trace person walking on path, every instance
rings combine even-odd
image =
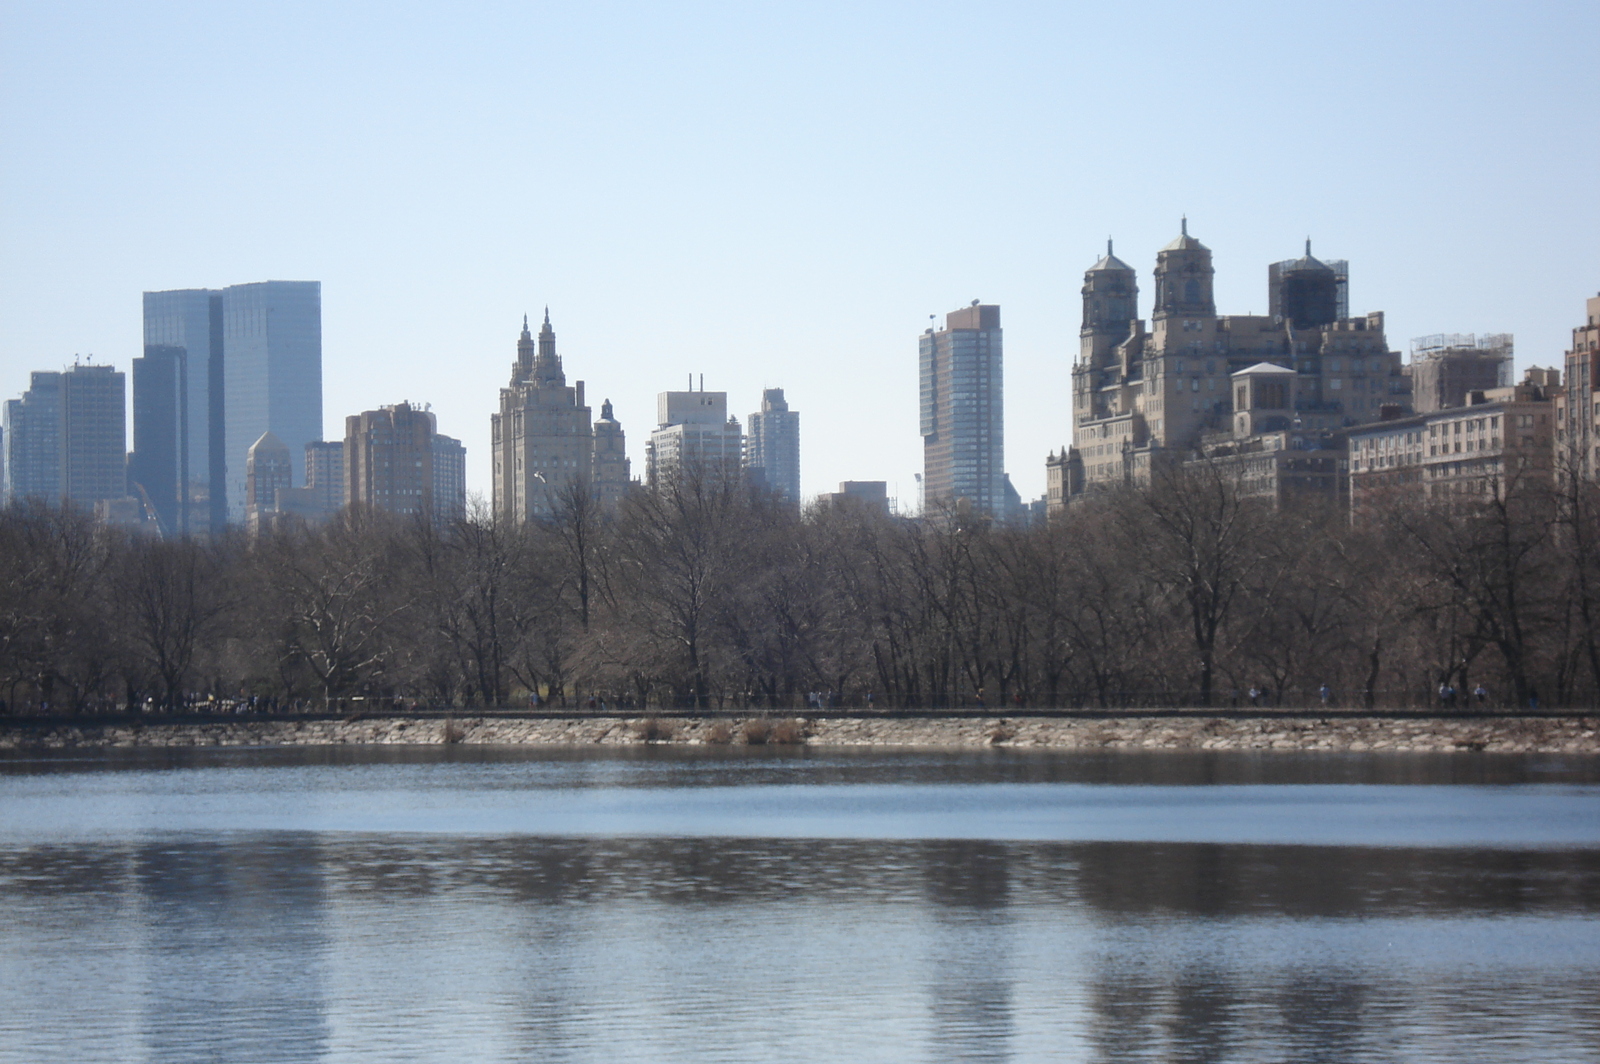
[[[1325,682],[1320,686],[1319,693],[1322,706],[1325,710],[1329,705],[1332,692],[1330,686]]]

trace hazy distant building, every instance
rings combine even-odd
[[[260,530],[268,515],[279,512],[280,496],[292,487],[292,461],[289,449],[277,436],[269,431],[252,444],[246,455],[246,525],[253,532]]]
[[[749,414],[747,421],[746,467],[755,477],[796,506],[800,504],[799,413],[790,409],[782,388],[764,389],[760,412]]]
[[[891,512],[886,481],[846,481],[840,483],[838,492],[820,494],[817,498],[818,505],[841,506],[861,506],[870,511],[887,515]]]
[[[536,343],[525,320],[508,386],[500,391],[500,411],[491,417],[493,457],[493,507],[497,518],[519,521],[548,517],[558,511],[563,491],[577,486],[603,500],[617,499],[626,486],[627,468],[625,454],[619,464],[614,457],[626,447],[620,425],[611,417],[608,403],[603,416],[607,456],[605,463],[597,462],[596,431],[584,394],[584,381],[568,385],[547,311]]]
[[[1496,334],[1479,337],[1473,334],[1442,334],[1413,339],[1411,346],[1411,361],[1408,367],[1412,382],[1413,409],[1421,415],[1467,404],[1470,393],[1509,387],[1512,383],[1514,352],[1513,337],[1509,334]]]
[[[1593,480],[1600,479],[1600,294],[1587,300],[1585,322],[1572,330],[1572,345],[1565,355],[1565,390],[1557,405],[1557,441],[1559,462],[1562,472]]]
[[[1139,316],[1137,273],[1108,250],[1085,274],[1079,354],[1072,371],[1073,443],[1046,461],[1049,507],[1057,513],[1073,497],[1097,488],[1149,483],[1153,461],[1181,461],[1225,447],[1233,454],[1250,453],[1248,437],[1287,432],[1315,451],[1334,443],[1323,435],[1411,411],[1411,378],[1403,372],[1399,353],[1388,350],[1381,312],[1348,318],[1348,268],[1342,261],[1331,264],[1306,255],[1269,267],[1269,315],[1218,315],[1214,301],[1211,251],[1188,233],[1185,221],[1180,235],[1157,254],[1154,306],[1149,328]],[[1235,374],[1264,367],[1282,378],[1289,407],[1240,406]],[[1241,438],[1235,414],[1244,414],[1249,431]],[[1320,471],[1303,470],[1320,486]]]
[[[743,462],[744,440],[742,428],[737,418],[727,416],[727,393],[702,391],[659,392],[657,402],[657,424],[647,445],[647,483],[654,490],[661,490],[692,477],[720,480],[740,477]]]
[[[123,498],[128,495],[125,400],[125,375],[111,366],[75,365],[63,372],[34,372],[30,378],[30,387],[20,399],[6,401],[4,417],[5,471],[8,502],[32,497],[55,504],[65,502],[90,511],[102,500]]]
[[[11,502],[32,498],[56,502],[61,496],[61,456],[60,445],[62,372],[36,371],[30,375],[30,387],[20,398],[6,401],[4,412],[4,426],[6,501]]]
[[[143,293],[143,355],[132,364],[134,452],[130,462],[130,478],[148,499],[164,532],[181,534],[219,528],[227,522],[225,479],[223,363],[223,295],[219,290],[193,289]]]
[[[606,510],[613,511],[620,503],[630,483],[630,463],[626,453],[625,437],[621,424],[615,419],[612,402],[608,399],[603,402],[600,418],[593,425],[593,450],[594,487],[597,499]]]
[[[920,430],[924,443],[923,504],[966,502],[981,513],[1003,518],[1011,516],[1020,501],[1010,487],[1004,468],[1003,372],[1000,306],[973,302],[971,306],[947,314],[945,328],[937,331],[930,326],[919,339]]]
[[[131,478],[145,489],[164,524],[182,533],[245,519],[246,463],[249,447],[270,430],[295,455],[322,435],[320,282],[270,281],[224,287],[144,293],[144,355],[135,367],[135,447]],[[304,486],[298,467],[291,471],[295,486]]]
[[[434,432],[431,438],[433,454],[433,506],[435,517],[442,523],[460,520],[466,516],[466,449],[459,439]]]
[[[322,438],[322,396],[320,282],[270,281],[232,286],[222,290],[226,488],[231,519],[243,519],[245,456],[250,446],[265,432],[272,431],[294,455],[302,453],[306,444]],[[293,471],[296,486],[301,485],[299,470]]]
[[[133,450],[128,456],[129,491],[147,501],[163,534],[182,534],[185,511],[182,488],[187,482],[179,445],[183,429],[181,394],[182,360],[173,348],[146,346],[144,355],[132,360]]]
[[[305,450],[305,485],[308,491],[313,493],[314,503],[323,513],[330,514],[337,512],[344,505],[345,493],[344,458],[344,446],[342,440],[330,441],[317,441],[307,444]]]
[[[63,500],[89,510],[99,501],[127,496],[126,411],[126,375],[110,366],[75,365],[61,375],[61,418],[59,435],[61,451],[61,491]]]
[[[382,510],[401,515],[434,514],[434,417],[430,412],[402,403],[347,417],[344,450],[346,505]]]

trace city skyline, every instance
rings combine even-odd
[[[0,395],[20,395],[29,373],[91,353],[126,370],[140,350],[140,292],[277,277],[314,277],[324,282],[325,438],[338,433],[338,417],[403,397],[426,398],[473,455],[489,453],[483,399],[503,383],[504,323],[551,303],[565,323],[564,344],[631,429],[636,469],[655,393],[692,370],[718,382],[744,414],[765,387],[780,386],[807,418],[806,495],[848,479],[883,478],[906,500],[921,462],[914,381],[904,341],[934,314],[977,298],[1006,306],[1008,444],[1014,482],[1025,499],[1043,493],[1041,456],[1071,439],[1065,416],[1079,278],[1111,234],[1130,261],[1145,263],[1185,214],[1216,245],[1219,307],[1263,314],[1260,266],[1296,256],[1305,238],[1357,264],[1351,304],[1385,308],[1394,345],[1431,333],[1515,333],[1519,370],[1561,361],[1573,305],[1600,289],[1600,199],[1591,191],[1600,149],[1586,134],[1600,91],[1567,50],[1600,30],[1600,10],[1573,2],[1511,8],[1350,5],[1338,28],[1284,7],[1135,5],[1109,10],[1003,4],[974,20],[949,7],[768,8],[739,15],[692,5],[616,18],[588,8],[293,8],[291,16],[222,8],[143,11],[73,2],[16,10],[8,23],[0,112],[10,149],[0,179],[7,252],[0,294]],[[1105,145],[1155,145],[1170,161],[1112,181],[1099,173]],[[1285,166],[1283,130],[1329,146],[1335,163]],[[516,79],[506,41],[539,51],[542,78]],[[178,116],[203,147],[168,151]],[[927,166],[969,132],[960,162]],[[472,490],[488,495],[488,464],[474,461]],[[150,56],[184,56],[184,77]],[[983,225],[951,224],[982,211]]]

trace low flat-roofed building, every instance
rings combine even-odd
[[[818,504],[837,506],[861,506],[873,511],[888,515],[891,511],[887,489],[887,481],[846,481],[840,483],[838,491],[833,493],[822,493],[817,498]]]
[[[1333,430],[1308,431],[1291,428],[1239,437],[1218,436],[1201,441],[1201,457],[1190,461],[1189,466],[1207,464],[1224,473],[1242,497],[1269,500],[1276,509],[1319,502],[1332,506],[1345,505],[1345,436]]]
[[[1503,494],[1513,484],[1549,485],[1552,479],[1555,401],[1560,393],[1558,370],[1530,369],[1524,381],[1514,387],[1469,393],[1467,405],[1351,429],[1348,436],[1349,487],[1352,510],[1359,515],[1388,500],[1402,499],[1448,505],[1452,500]]]

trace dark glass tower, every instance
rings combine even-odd
[[[149,502],[163,536],[184,533],[183,488],[187,487],[182,441],[182,394],[184,355],[183,349],[162,345],[147,345],[143,356],[132,360],[134,444],[128,467],[130,493]]]
[[[225,486],[222,293],[204,289],[144,292],[144,367],[134,360],[134,458],[132,479],[144,488],[166,532],[180,534],[223,527],[227,519]]]

